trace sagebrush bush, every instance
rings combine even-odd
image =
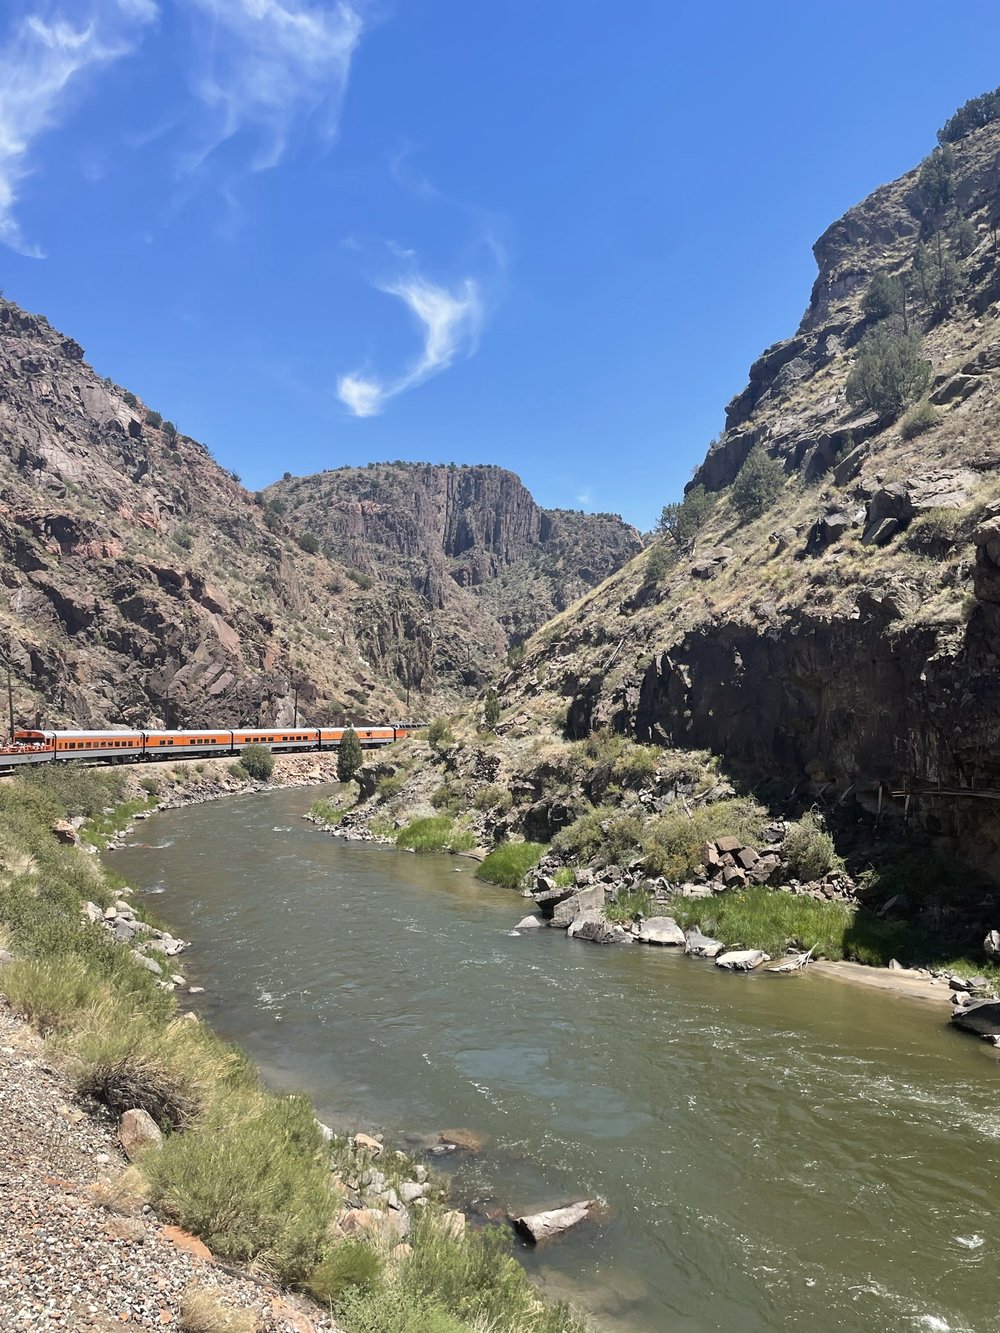
[[[496,784],[491,784],[480,789],[476,792],[473,803],[475,808],[480,811],[494,811],[501,815],[509,812],[513,804],[513,798],[508,789]]]
[[[384,776],[378,779],[376,787],[377,793],[380,799],[387,801],[395,797],[402,790],[405,780],[405,774],[399,773],[397,774]]]
[[[384,1267],[384,1259],[370,1246],[357,1240],[347,1240],[335,1246],[309,1276],[304,1285],[313,1297],[323,1303],[330,1305],[342,1299],[351,1288],[363,1292],[370,1292],[376,1288]]]
[[[157,1153],[147,1155],[143,1163],[156,1202],[184,1228],[202,1237],[215,1253],[233,1262],[250,1264],[287,1283],[301,1283],[323,1258],[324,1238],[337,1206],[322,1159],[322,1137],[307,1099],[236,1093],[185,1132],[168,1136]]]
[[[432,721],[428,727],[426,733],[427,742],[439,752],[449,748],[454,744],[454,736],[448,720],[444,718],[437,718]]]
[[[547,848],[542,844],[529,842],[521,843],[504,843],[494,849],[477,868],[476,877],[486,882],[512,888],[519,887],[526,873],[536,865]]]
[[[910,440],[931,429],[939,423],[943,414],[927,400],[923,400],[915,405],[905,412],[900,421],[900,432],[905,440]]]

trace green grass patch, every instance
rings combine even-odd
[[[613,902],[606,905],[605,914],[609,920],[623,924],[633,921],[641,913],[644,917],[652,914],[653,900],[649,891],[641,888],[619,892]]]
[[[762,949],[776,959],[791,947],[803,949],[815,948],[817,955],[836,960],[847,956],[846,938],[854,922],[854,913],[844,905],[757,886],[716,895],[709,899],[674,898],[668,910],[683,926],[697,926],[705,933],[727,944]]]
[[[735,797],[694,808],[689,813],[681,806],[673,806],[662,814],[646,822],[641,832],[646,874],[660,876],[677,883],[689,880],[702,860],[704,843],[726,836],[734,836],[750,846],[760,841],[766,818],[765,810],[755,802],[747,798]]]
[[[547,849],[544,844],[529,842],[521,843],[504,843],[494,849],[477,868],[476,877],[487,882],[511,888],[518,888],[526,873],[534,867]]]
[[[562,866],[556,872],[554,879],[555,886],[560,888],[573,886],[576,881],[576,873],[574,867],[570,866]]]
[[[475,845],[475,836],[469,831],[456,827],[454,820],[447,814],[414,819],[396,833],[395,840],[396,846],[421,852],[460,851],[471,850]]]
[[[158,803],[158,797],[152,793],[120,803],[108,812],[96,814],[80,827],[80,841],[103,850],[131,822],[136,814],[155,809]]]
[[[344,818],[346,811],[333,805],[329,799],[319,799],[310,806],[309,815],[327,825],[337,826]]]

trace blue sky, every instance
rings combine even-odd
[[[795,330],[814,276],[811,243],[841,212],[931,150],[936,129],[960,102],[1000,82],[1000,9],[995,0],[963,0],[946,14],[931,0],[842,0],[833,7],[790,0],[682,5],[661,0],[5,0],[0,25],[0,277],[5,293],[80,341],[96,370],[131,388],[256,488],[281,474],[389,459],[501,463],[519,472],[544,505],[617,511],[643,529],[680,493],[760,349]]]

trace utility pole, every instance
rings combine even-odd
[[[293,729],[297,728],[298,724],[298,706],[299,684],[296,680],[293,685],[294,694],[293,713]]]
[[[8,713],[9,717],[9,740],[13,744],[14,734],[14,712],[11,665],[9,659],[6,664],[7,680]]]

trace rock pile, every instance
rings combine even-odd
[[[81,910],[85,920],[102,926],[119,942],[131,946],[133,956],[140,965],[161,979],[159,983],[164,989],[172,990],[186,984],[184,978],[174,974],[167,974],[163,962],[182,953],[188,946],[187,942],[174,937],[168,932],[151,926],[140,919],[132,906],[122,897],[106,909],[91,901],[84,902]],[[122,895],[131,894],[131,889],[121,889]]]

